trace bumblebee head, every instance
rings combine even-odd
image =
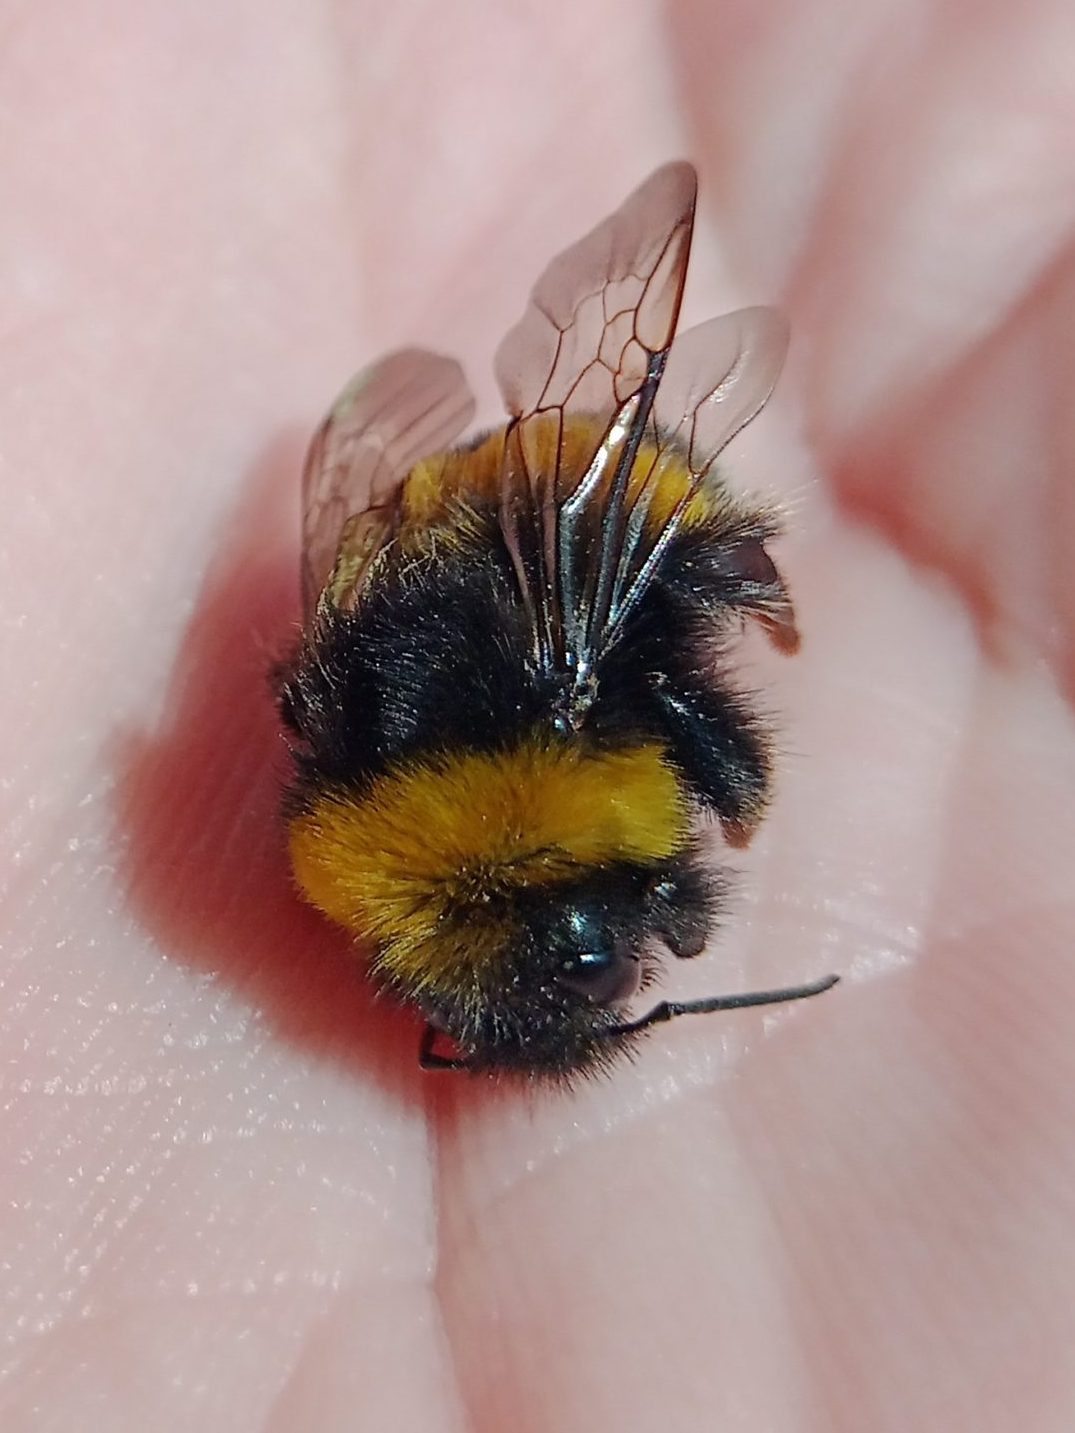
[[[421,1002],[432,1029],[450,1035],[462,1050],[459,1059],[434,1053],[431,1036],[423,1045],[423,1062],[428,1068],[501,1069],[554,1079],[601,1071],[634,1046],[636,1036],[653,1020],[631,1021],[627,1008],[633,996],[653,984],[663,953],[686,959],[701,953],[721,903],[720,881],[691,849],[660,865],[614,864],[588,870],[572,882],[544,891],[520,891],[492,917],[487,934],[499,953],[486,959],[469,991],[442,991],[439,998]],[[473,912],[467,926],[472,935],[482,931],[483,921]]]
[[[564,1076],[605,1066],[622,1045],[615,1037],[628,1001],[647,983],[655,967],[653,943],[665,934],[658,926],[652,892],[658,883],[643,868],[597,869],[573,884],[537,892],[520,891],[490,922],[499,926],[498,950],[473,971],[464,988],[442,989],[420,1002],[432,1026],[450,1036],[464,1053],[460,1063],[468,1068],[514,1070],[535,1075]],[[444,1066],[445,1061],[427,1051],[427,1063]]]

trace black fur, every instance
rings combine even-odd
[[[558,694],[557,682],[533,669],[530,633],[498,535],[492,531],[468,553],[399,564],[369,586],[355,612],[331,612],[309,634],[279,683],[279,708],[288,727],[301,738],[295,799],[301,806],[307,791],[328,785],[361,786],[396,763],[431,750],[508,748],[552,717]],[[722,631],[741,612],[759,604],[754,582],[735,581],[720,565],[720,542],[697,528],[671,544],[661,571],[600,668],[596,700],[585,725],[598,742],[618,744],[654,739],[666,744],[698,799],[719,815],[736,820],[764,794],[768,770],[764,733],[745,700],[717,675]]]
[[[464,560],[433,560],[403,565],[383,581],[372,583],[355,613],[331,612],[308,636],[280,690],[281,714],[304,744],[298,755],[299,784],[295,794],[301,804],[308,790],[331,785],[360,786],[402,760],[433,750],[490,750],[513,744],[540,723],[551,698],[547,684],[530,669],[523,613],[512,595],[507,574],[487,550]]]

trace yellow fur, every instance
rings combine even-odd
[[[412,990],[462,990],[500,951],[511,928],[482,909],[491,898],[519,887],[556,884],[610,861],[656,862],[682,851],[688,835],[688,801],[660,746],[648,743],[617,751],[597,751],[580,742],[534,740],[502,754],[445,753],[408,764],[384,775],[360,795],[327,791],[290,824],[290,846],[295,875],[306,897],[333,920],[377,945],[377,965],[390,979]]]
[[[403,487],[401,539],[422,542],[426,529],[452,526],[461,503],[466,506],[494,503],[499,493],[506,429],[501,427],[488,435],[476,448],[442,453],[420,461],[410,472]],[[565,421],[562,436],[556,415],[543,415],[526,423],[526,450],[532,472],[555,472],[559,463],[561,475],[561,500],[570,494],[585,474],[605,431],[600,420],[576,416]],[[636,457],[628,489],[629,500],[634,498],[656,461],[659,465],[654,481],[654,495],[648,521],[658,528],[667,522],[676,506],[696,483],[680,454],[671,448],[659,454],[651,444],[642,443]],[[682,521],[685,528],[706,522],[730,506],[730,499],[719,482],[703,480],[684,510]]]

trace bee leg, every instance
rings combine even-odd
[[[427,1023],[421,1037],[419,1051],[419,1065],[422,1070],[431,1071],[459,1071],[471,1068],[471,1063],[465,1059],[441,1056],[433,1048],[440,1032],[432,1025]]]
[[[831,989],[838,981],[840,977],[834,974],[807,984],[779,989],[679,1002],[661,1002],[645,1015],[633,1021],[610,1027],[602,1032],[604,1036],[621,1036],[639,1033],[657,1024],[666,1022],[684,1015],[706,1013],[788,1002],[812,997]]]
[[[747,846],[765,810],[770,782],[769,742],[740,697],[691,683],[690,679],[669,677],[655,685],[655,693],[661,708],[673,758],[701,802],[718,816],[726,840],[733,846]]]
[[[683,539],[680,561],[671,560],[663,579],[664,585],[688,605],[717,616],[731,609],[759,622],[771,642],[783,654],[793,654],[801,644],[789,588],[763,544],[775,534],[760,520],[755,531],[730,540],[723,534],[703,528]]]
[[[761,624],[774,647],[783,654],[792,655],[799,649],[800,641],[793,604],[786,583],[765,548],[761,539],[754,538],[743,541],[729,548],[723,556],[722,566],[730,584],[728,600],[756,619]]]

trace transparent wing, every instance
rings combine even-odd
[[[690,164],[676,163],[658,170],[627,199],[621,208],[550,264],[535,286],[523,318],[507,335],[496,356],[496,374],[510,416],[501,480],[500,523],[534,627],[536,659],[549,667],[575,667],[591,644],[585,635],[603,626],[615,570],[606,552],[594,549],[594,531],[622,528],[631,445],[636,449],[652,405],[661,364],[675,330],[687,267],[696,198],[696,175]],[[566,488],[561,464],[565,421],[582,414],[593,419],[594,451],[584,456],[588,477],[573,496]]]
[[[616,565],[607,620],[601,631],[593,634],[597,648],[614,641],[623,623],[657,570],[661,555],[678,530],[683,515],[722,450],[761,410],[774,389],[786,356],[789,334],[786,319],[776,310],[757,306],[715,318],[677,337],[671,347],[647,425],[646,450],[655,454],[644,472],[635,472],[630,500],[621,529],[607,537],[609,546],[614,540],[617,550],[608,552],[607,561]],[[669,462],[685,464],[692,481],[677,504],[656,520],[651,511]]]
[[[372,560],[395,529],[398,498],[405,476],[420,459],[451,446],[473,417],[475,405],[458,362],[414,348],[395,352],[356,376],[340,394],[311,442],[304,469],[302,586],[305,620],[311,619],[323,592],[335,606],[353,599]]]
[[[496,374],[509,413],[516,417],[562,408],[592,413],[619,406],[642,386],[650,356],[668,346],[678,318],[694,220],[697,180],[692,165],[674,162],[656,171],[608,218],[550,263],[533,289],[525,315],[503,340],[496,357]]]

